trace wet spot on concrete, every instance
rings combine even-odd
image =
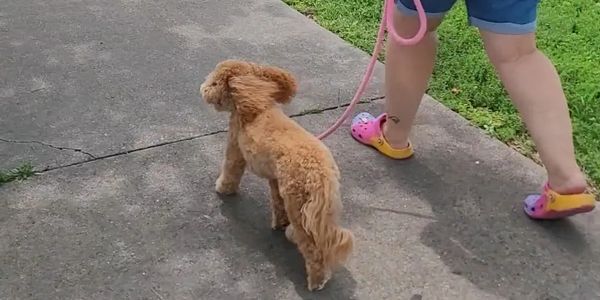
[[[57,58],[53,57],[48,57],[47,60],[47,65],[51,66],[55,66],[59,65],[59,60]]]
[[[196,25],[191,24],[189,25],[185,25],[173,27],[168,30],[171,32],[177,34],[185,39],[187,47],[192,49],[199,48],[208,43],[212,39],[210,33],[206,31],[201,27]]]
[[[33,185],[29,187],[21,194],[19,198],[9,203],[8,207],[14,209],[21,210],[42,209],[47,207],[55,200],[54,198],[58,193],[58,186],[53,183],[48,183],[44,184]]]
[[[122,176],[117,175],[112,171],[108,171],[103,174],[98,174],[98,176],[90,178],[83,183],[78,194],[75,195],[69,199],[72,205],[76,207],[85,208],[95,207],[102,204],[108,200],[105,199],[110,199],[122,207],[123,203],[119,203],[117,196],[120,189],[127,184],[126,179]]]
[[[123,4],[128,5],[138,5],[142,3],[142,0],[121,0]]]
[[[13,97],[15,94],[15,90],[11,88],[0,88],[0,98],[6,98]]]
[[[34,77],[32,80],[30,92],[35,92],[49,89],[51,86],[44,78],[38,77]]]
[[[108,52],[103,50],[103,42],[95,42],[82,43],[71,47],[74,55],[74,59],[77,63],[81,64],[85,64],[91,61],[107,61],[111,58],[111,54]]]

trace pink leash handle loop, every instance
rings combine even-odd
[[[406,39],[398,35],[395,29],[393,22],[393,12],[395,8],[394,0],[386,0],[383,14],[385,19],[387,30],[392,39],[399,44],[407,46],[408,45],[414,45],[421,41],[425,35],[427,31],[427,19],[426,14],[422,5],[421,0],[413,0],[416,8],[420,26],[416,34],[411,38]]]
[[[424,9],[420,0],[414,0],[415,5],[418,14],[420,26],[418,31],[413,38],[405,39],[401,37],[396,33],[393,24],[394,0],[385,0],[383,7],[382,17],[379,28],[377,38],[369,65],[368,66],[356,92],[352,100],[340,118],[329,128],[318,136],[318,139],[323,139],[331,134],[342,125],[345,120],[349,117],[360,100],[372,76],[382,46],[386,28],[394,41],[402,45],[414,45],[422,40],[427,30],[427,21]]]

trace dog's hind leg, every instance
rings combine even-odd
[[[284,202],[280,194],[277,180],[269,180],[269,182],[271,193],[271,201],[270,199],[271,206],[272,220],[271,226],[273,230],[279,230],[284,228],[289,225],[289,222],[285,208]]]
[[[231,129],[229,133],[224,160],[221,169],[221,173],[216,182],[216,192],[223,194],[232,194],[236,193],[246,167],[246,162],[242,154],[237,141],[237,130]]]
[[[284,204],[290,220],[290,224],[286,229],[286,237],[297,246],[304,259],[309,291],[321,290],[331,277],[331,268],[327,265],[322,250],[316,244],[313,238],[306,232],[302,223],[301,208],[303,201],[302,199],[286,199]],[[283,195],[284,199],[287,196]]]
[[[302,228],[302,224],[293,224],[293,232],[291,235],[294,241],[304,258],[305,262],[305,268],[307,273],[308,291],[322,290],[331,277],[331,269],[327,266],[322,252]]]

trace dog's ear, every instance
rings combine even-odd
[[[261,76],[267,81],[275,83],[277,87],[276,91],[273,95],[276,101],[282,104],[289,103],[295,95],[297,91],[297,84],[295,79],[291,73],[287,71],[280,68],[270,66],[266,66],[261,68]]]
[[[230,83],[233,78],[246,74],[252,69],[252,66],[248,63],[244,61],[230,59],[220,62],[217,66],[217,68],[220,79],[224,81],[229,89]]]
[[[273,97],[278,93],[279,89],[276,83],[264,79],[253,74],[245,74],[247,75],[234,76],[229,80],[230,92],[232,96],[234,106],[239,114],[243,121],[248,122],[252,121],[256,116],[273,105]]]

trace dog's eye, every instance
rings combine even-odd
[[[218,83],[214,82],[210,85],[212,86],[216,86],[217,84]]]

